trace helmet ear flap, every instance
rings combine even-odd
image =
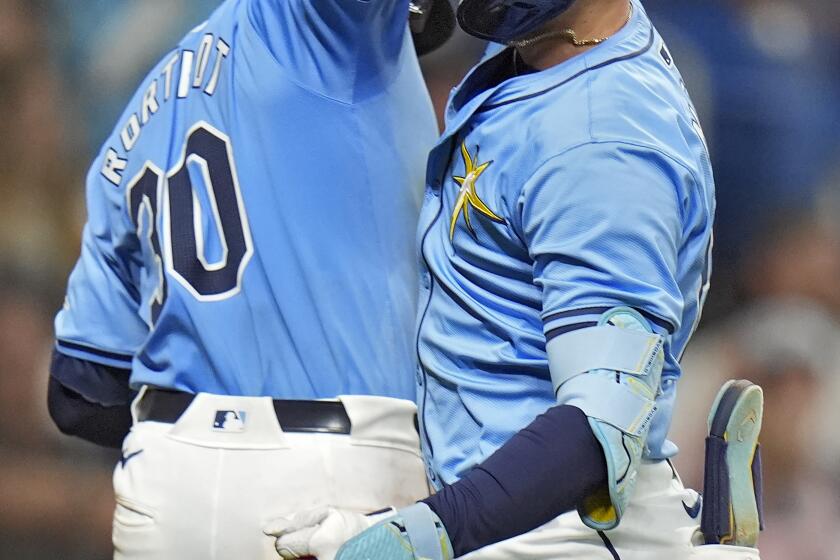
[[[409,5],[409,24],[417,54],[424,55],[442,46],[453,34],[455,27],[455,13],[449,0],[412,0]]]
[[[520,39],[537,30],[544,24],[569,9],[576,0],[461,0],[457,12],[457,22],[465,32],[479,38],[498,43],[507,44],[515,40]]]

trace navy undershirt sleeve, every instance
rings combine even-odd
[[[55,424],[64,434],[76,436],[104,447],[119,448],[132,425],[130,403],[134,395],[129,386],[130,371],[70,357],[54,350],[51,365],[51,373],[48,390],[48,409]]]
[[[481,464],[473,468],[460,480],[423,501],[438,515],[446,528],[457,557],[488,545],[535,529],[561,514],[575,509],[582,499],[607,483],[607,469],[602,449],[592,432],[586,417],[579,408],[564,405],[552,408],[516,434],[503,446]]]

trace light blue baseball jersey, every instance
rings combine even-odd
[[[708,286],[714,205],[714,179],[698,119],[670,54],[639,3],[634,1],[632,18],[622,30],[602,44],[548,70],[504,79],[511,66],[512,50],[494,48],[450,96],[446,132],[431,155],[418,235],[422,264],[418,340],[418,394],[429,469],[435,482],[453,482],[555,403],[545,342],[565,332],[595,325],[601,313],[615,306],[633,306],[646,316],[655,330],[666,336],[666,358],[659,409],[650,432],[647,457],[660,459],[676,452],[675,446],[666,440],[681,355],[697,323]]]
[[[417,294],[414,234],[422,196],[426,158],[439,133],[407,26],[409,0],[230,0],[184,39],[145,79],[91,168],[87,182],[88,217],[80,259],[71,276],[65,305],[55,320],[59,351],[71,356],[132,370],[130,382],[193,392],[317,399],[347,393],[413,398],[413,333]]]

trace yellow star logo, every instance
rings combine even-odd
[[[462,141],[461,152],[465,167],[465,177],[454,176],[453,179],[461,186],[454,207],[450,223],[450,240],[452,240],[459,215],[463,214],[466,226],[472,235],[476,235],[471,223],[470,211],[471,207],[494,222],[504,224],[505,220],[492,211],[481,199],[476,190],[476,181],[492,162],[492,160],[476,166],[478,154],[478,148],[474,156],[470,156],[466,143]]]

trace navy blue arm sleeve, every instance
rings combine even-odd
[[[438,515],[446,528],[457,557],[485,546],[535,529],[561,514],[576,508],[582,499],[607,482],[607,469],[602,449],[594,436],[584,413],[578,408],[564,405],[552,408],[516,434],[503,446],[481,464],[475,467],[456,483],[445,487],[439,492],[423,501]]]
[[[101,446],[115,448],[120,447],[132,424],[130,405],[133,394],[128,385],[130,371],[103,365],[67,356],[54,349],[52,359],[50,380],[48,390],[48,407],[51,417],[59,429],[65,434],[76,436]],[[92,388],[91,380],[97,380],[101,382],[98,394],[80,387]],[[81,379],[86,380],[84,384],[72,382]]]

